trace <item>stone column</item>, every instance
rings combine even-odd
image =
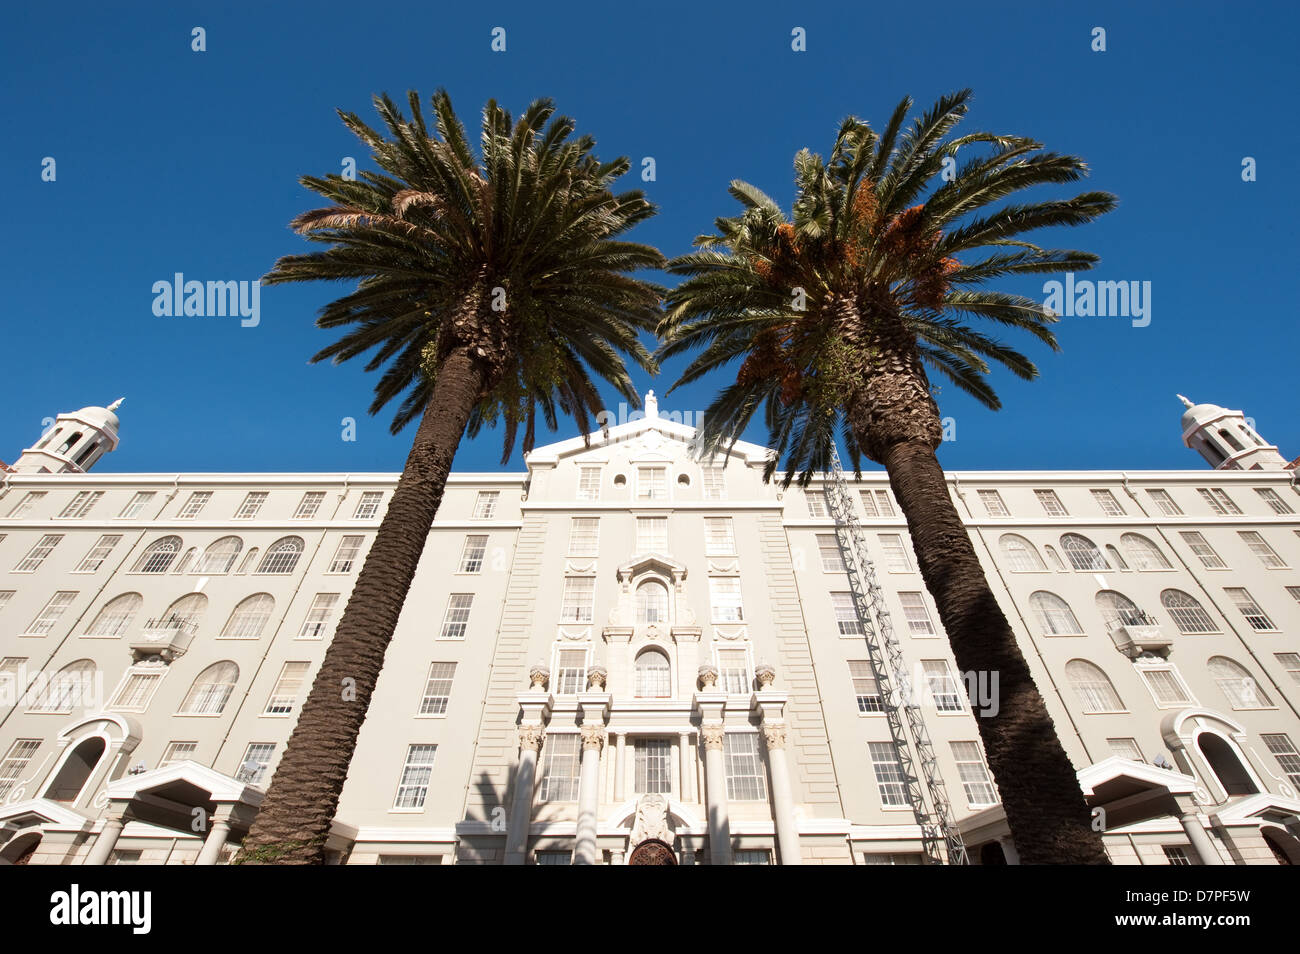
[[[625,798],[626,782],[626,732],[619,732],[616,739],[615,777],[614,784],[614,802],[621,805]]]
[[[777,841],[782,865],[801,865],[801,853],[797,825],[795,819],[785,751],[786,741],[786,725],[782,723],[763,723],[762,730],[767,749]]]
[[[522,865],[526,863],[527,841],[530,828],[535,785],[537,763],[544,736],[544,726],[532,724],[522,724],[517,727],[520,749],[515,778],[514,793],[508,824],[504,863],[508,865]]]
[[[597,816],[599,800],[599,771],[601,751],[606,741],[606,729],[600,724],[581,726],[582,744],[579,788],[578,813],[574,865],[590,865],[599,863],[597,844]]]
[[[678,745],[680,764],[680,771],[681,784],[679,797],[683,803],[691,803],[694,799],[694,768],[691,757],[690,740],[690,734],[686,732],[679,733]]]
[[[195,864],[208,866],[217,864],[220,858],[221,852],[229,835],[231,826],[230,821],[231,810],[230,806],[218,806],[218,810],[209,817],[209,830]]]
[[[702,724],[700,732],[705,751],[707,809],[711,865],[728,865],[732,863],[723,747],[725,735],[725,726],[719,722]]]
[[[1201,815],[1193,809],[1180,812],[1179,820],[1193,848],[1200,859],[1202,865],[1223,865],[1224,862],[1204,828]]]
[[[102,829],[83,863],[87,865],[103,865],[107,863],[115,847],[126,821],[124,812],[107,815]]]

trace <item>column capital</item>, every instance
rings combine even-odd
[[[545,726],[538,724],[522,724],[517,727],[518,736],[520,748],[536,752],[540,750],[545,733]]]
[[[598,751],[603,747],[607,739],[607,733],[604,725],[582,725],[581,729],[582,743],[584,749],[594,749]]]
[[[721,749],[724,743],[725,733],[725,724],[720,723],[705,723],[700,726],[700,736],[706,749]]]
[[[765,722],[761,728],[768,750],[779,749],[784,749],[786,745],[786,736],[787,726],[783,723],[769,723]]]

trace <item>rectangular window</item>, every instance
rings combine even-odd
[[[876,518],[891,518],[895,516],[895,509],[888,491],[881,489],[876,490],[860,490],[860,497],[867,517]]]
[[[62,534],[43,535],[38,542],[14,568],[13,573],[27,573],[36,571],[49,556],[57,545],[63,538]]]
[[[442,856],[435,854],[379,854],[376,865],[442,865]]]
[[[1300,653],[1295,653],[1287,652],[1285,653],[1275,653],[1275,658],[1278,662],[1287,672],[1293,682],[1300,684]]]
[[[499,491],[479,491],[476,496],[473,512],[473,519],[491,519],[495,515],[499,498]]]
[[[20,694],[26,690],[27,686],[25,667],[29,657],[2,657],[0,661],[0,706],[8,706],[16,703]]]
[[[46,492],[42,491],[27,492],[20,501],[7,515],[7,519],[16,519],[24,516],[31,511],[34,506],[46,496]]]
[[[1108,738],[1107,743],[1112,756],[1140,762],[1145,762],[1134,738]]]
[[[743,695],[752,692],[753,682],[748,663],[748,652],[744,649],[720,649],[716,649],[719,674],[719,688],[728,694],[735,695]]]
[[[1008,510],[998,490],[978,490],[979,497],[988,516],[997,517],[1005,517],[1010,515]]]
[[[738,849],[733,852],[732,861],[733,865],[772,865],[771,852],[766,849]]]
[[[1185,847],[1180,845],[1165,845],[1161,848],[1170,866],[1192,866],[1192,862]]]
[[[1226,593],[1254,630],[1259,631],[1275,631],[1276,627],[1268,616],[1245,588],[1225,588]]]
[[[80,491],[75,494],[72,500],[57,517],[61,519],[77,519],[87,516],[96,503],[103,497],[103,491]]]
[[[586,649],[563,649],[558,651],[556,661],[555,691],[557,695],[575,695],[584,691],[586,687],[587,653]]]
[[[598,555],[599,527],[599,519],[594,517],[572,517],[570,524],[570,530],[568,546],[568,555],[578,557],[593,557]]]
[[[0,611],[2,611],[14,595],[16,591],[10,590],[0,591]]]
[[[372,519],[378,516],[383,497],[383,491],[369,491],[362,494],[353,515],[353,519]]]
[[[325,496],[325,492],[305,492],[298,505],[294,515],[294,519],[312,519],[316,516]]]
[[[249,743],[237,772],[236,779],[246,784],[255,785],[260,785],[266,777],[267,770],[275,749],[275,743],[259,742]]]
[[[1270,488],[1256,488],[1256,492],[1270,507],[1275,514],[1290,514],[1294,513],[1292,507],[1288,505],[1274,489]]]
[[[667,500],[667,469],[660,467],[639,467],[638,472],[637,500]]]
[[[268,496],[268,492],[249,492],[244,499],[234,516],[235,519],[254,519],[260,511]]]
[[[594,501],[599,499],[601,467],[592,466],[581,466],[579,470],[579,477],[577,499]]]
[[[890,572],[911,572],[913,568],[905,545],[900,534],[880,534],[879,538],[884,557],[885,568]]]
[[[1300,788],[1300,754],[1287,734],[1277,733],[1275,734],[1263,734],[1261,737],[1283,771],[1288,777],[1293,787]]]
[[[668,521],[666,517],[638,517],[636,524],[638,553],[666,553],[668,548]]]
[[[1163,515],[1170,516],[1176,516],[1183,515],[1183,511],[1178,506],[1171,496],[1165,489],[1149,489],[1147,493]]]
[[[1069,515],[1055,491],[1048,489],[1036,489],[1034,492],[1044,511],[1049,516],[1056,517]]]
[[[744,618],[742,602],[740,581],[738,577],[711,577],[709,581],[711,602],[711,622],[742,622]]]
[[[170,741],[167,746],[158,767],[163,768],[180,761],[193,760],[198,745],[197,741]]]
[[[971,741],[953,741],[951,745],[959,776],[962,782],[969,808],[982,808],[997,804],[998,798],[978,743]]]
[[[317,593],[314,597],[298,636],[304,639],[317,639],[322,638],[328,628],[338,601],[339,593]]]
[[[863,862],[867,865],[922,865],[922,858],[920,854],[907,853],[864,853]]]
[[[292,712],[303,687],[310,665],[308,661],[288,661],[283,664],[282,669],[264,708],[264,715],[287,715]]]
[[[464,543],[460,565],[459,572],[469,574],[476,574],[482,571],[486,549],[488,535],[467,535]]]
[[[567,850],[538,850],[534,852],[534,864],[541,866],[569,866],[572,862],[572,853]]]
[[[16,739],[9,747],[0,763],[0,801],[4,800],[20,781],[41,745],[41,739]]]
[[[865,634],[856,611],[851,592],[832,592],[831,597],[840,636],[860,636]]]
[[[634,739],[634,792],[638,794],[671,794],[671,742],[666,739]]]
[[[1120,516],[1126,513],[1110,489],[1092,489],[1091,494],[1105,516]]]
[[[140,865],[143,851],[140,849],[114,849],[111,853],[107,864],[116,866],[121,865]]]
[[[580,736],[575,733],[548,733],[543,746],[544,764],[538,797],[543,801],[576,801],[578,797],[580,760]]]
[[[142,712],[146,710],[161,680],[163,673],[149,670],[128,670],[111,703],[110,708],[127,711]]]
[[[59,591],[54,594],[31,624],[23,635],[46,635],[51,632],[58,621],[77,595],[77,591]]]
[[[705,528],[706,556],[727,556],[737,554],[732,518],[728,517],[705,517]]]
[[[1261,561],[1266,568],[1274,569],[1279,568],[1287,568],[1287,564],[1282,559],[1264,539],[1261,534],[1255,531],[1238,531],[1239,535],[1249,548]]]
[[[1300,586],[1287,586],[1286,588],[1289,595],[1298,603],[1300,603]],[[0,608],[3,608],[3,602],[0,600]]]
[[[899,598],[903,609],[904,617],[908,625],[910,635],[917,637],[937,636],[936,632],[923,597],[920,592],[899,592]]]
[[[703,500],[722,500],[727,498],[727,492],[724,468],[720,466],[707,466],[702,468]]]
[[[1200,532],[1192,531],[1183,531],[1179,533],[1185,542],[1206,568],[1219,569],[1226,569],[1227,565],[1222,560],[1217,553],[1208,543]]]
[[[122,535],[116,534],[101,535],[96,543],[77,566],[73,572],[78,573],[93,573],[99,570],[114,548],[122,540]]]
[[[805,498],[809,516],[815,518],[826,518],[828,514],[825,491],[806,491]]]
[[[922,660],[922,667],[928,692],[938,712],[964,712],[961,687],[946,660]]]
[[[594,577],[581,577],[571,576],[566,578],[561,611],[561,622],[570,623],[589,623],[593,621],[595,581]]]
[[[850,660],[848,664],[858,710],[861,713],[876,713],[884,711],[883,699],[869,660]]]
[[[1195,701],[1174,668],[1169,668],[1139,668],[1138,670],[1159,707],[1181,706],[1193,704]]]
[[[452,593],[449,597],[439,638],[446,639],[461,639],[465,638],[473,602],[474,594],[466,593]]]
[[[1197,488],[1201,496],[1217,515],[1239,515],[1243,512],[1228,495],[1225,491],[1219,488]]]
[[[823,572],[840,573],[846,572],[846,566],[838,542],[837,537],[833,534],[817,534],[816,538]]]
[[[891,742],[868,742],[870,755],[882,805],[886,807],[908,807],[908,801],[906,780],[895,744]]]
[[[419,709],[419,715],[446,715],[457,663],[452,662],[433,662],[430,667]]]
[[[724,736],[723,750],[726,773],[727,797],[733,801],[761,801],[767,798],[765,770],[760,752],[759,735],[754,732],[727,732]]]
[[[362,547],[363,537],[359,535],[347,535],[342,537],[330,565],[329,573],[346,573],[351,572]]]
[[[430,782],[437,746],[430,744],[413,744],[408,746],[408,750],[399,781],[393,808],[402,809],[418,809],[423,808]]]
[[[138,516],[155,495],[155,492],[136,492],[117,517],[120,519],[132,519]]]
[[[179,519],[192,519],[198,517],[211,499],[213,493],[205,490],[191,493],[177,515]]]

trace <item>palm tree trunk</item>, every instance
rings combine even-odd
[[[922,577],[936,604],[960,672],[997,674],[997,712],[989,717],[976,713],[977,724],[1017,849],[1025,864],[1109,864],[1099,832],[1092,830],[1090,814],[1073,767],[1058,738],[1053,723],[1010,626],[989,585],[968,534],[953,503],[934,449],[925,441],[895,442],[883,450],[883,460],[895,495],[906,518]]]
[[[299,717],[261,809],[243,845],[237,863],[324,864],[325,845],[356,744],[384,658],[442,498],[456,449],[487,375],[483,362],[463,348],[450,352],[441,365],[402,474]]]

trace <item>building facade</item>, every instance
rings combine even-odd
[[[658,411],[652,392],[643,419],[533,450],[522,474],[453,474],[395,633],[338,809],[329,849],[336,863],[920,864],[921,839],[854,607],[820,479],[805,489],[763,483],[767,449],[744,443],[710,465],[689,453],[693,429]],[[118,442],[116,405],[66,415],[0,479],[0,855],[5,864],[218,863],[228,859],[251,823],[397,480],[394,474],[86,474]],[[1184,437],[1215,469],[1150,472],[952,472],[947,484],[1041,690],[1116,864],[1300,863],[1300,501],[1293,468],[1234,411],[1186,402]],[[1018,861],[974,721],[996,701],[996,686],[969,695],[917,570],[905,524],[883,473],[850,484],[961,832],[975,864]]]

